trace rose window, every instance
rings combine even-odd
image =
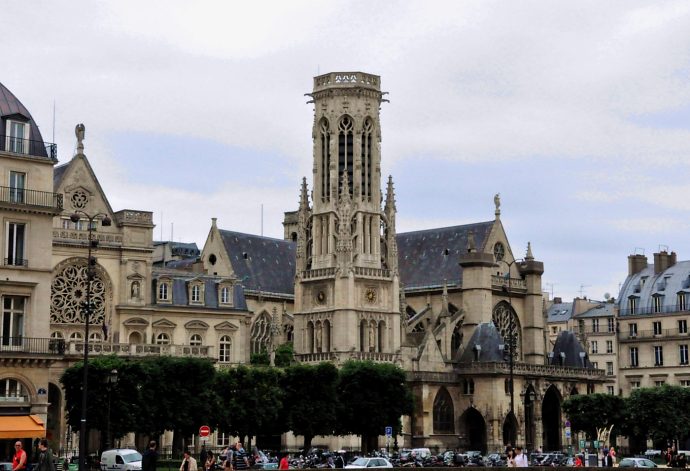
[[[88,202],[88,195],[82,190],[77,190],[72,194],[71,199],[71,203],[74,209],[84,209]]]
[[[493,322],[504,341],[506,358],[509,358],[509,352],[512,346],[513,355],[515,359],[519,359],[521,341],[520,336],[519,322],[517,315],[507,303],[499,303],[494,309],[492,318]],[[511,311],[513,315],[511,317]]]
[[[50,314],[52,323],[85,323],[85,310],[87,298],[87,270],[86,261],[81,265],[71,265],[66,267],[54,277],[51,287],[51,301]],[[91,283],[91,296],[92,310],[89,323],[98,324],[103,323],[105,316],[105,303],[106,291],[104,283],[96,271],[93,276]]]

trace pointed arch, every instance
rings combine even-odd
[[[311,321],[307,322],[306,348],[306,352],[309,353],[314,353],[315,349],[314,348],[314,323]]]
[[[327,319],[324,320],[322,325],[323,333],[323,341],[322,339],[323,346],[322,348],[324,352],[331,352],[331,322]]]
[[[509,411],[505,418],[502,431],[503,437],[503,442],[505,446],[509,445],[513,447],[517,445],[517,436],[518,424],[517,419],[512,411]]]
[[[346,172],[349,180],[349,195],[353,196],[353,190],[354,146],[353,138],[354,134],[354,119],[348,115],[344,115],[339,119],[338,130],[338,173],[339,179]]]
[[[487,450],[487,429],[485,420],[481,413],[474,407],[468,407],[460,417],[460,447],[466,450],[478,450],[485,454]]]
[[[378,322],[378,339],[377,351],[381,352],[385,351],[386,339],[386,322],[382,320]]]
[[[514,358],[518,360],[521,356],[522,349],[521,342],[522,342],[520,321],[516,312],[508,302],[500,301],[494,308],[492,314],[492,320],[504,341],[506,346],[513,346]],[[507,347],[506,352],[510,351]]]
[[[536,423],[535,418],[537,395],[534,386],[530,383],[524,393],[524,401],[523,403],[525,420],[524,423],[524,428],[525,444],[528,450],[534,450],[536,442]]]
[[[435,434],[451,434],[455,433],[454,420],[454,408],[452,398],[451,396],[445,387],[441,387],[438,391],[434,400],[433,409],[433,429]]]
[[[330,190],[331,184],[330,180],[331,152],[331,133],[328,120],[325,117],[321,119],[319,126],[319,145],[321,157],[321,197],[324,202],[330,201]]]
[[[374,128],[374,122],[370,117],[366,117],[363,123],[361,135],[361,190],[362,200],[367,201],[371,201],[372,193],[372,172],[373,156],[372,151],[373,147],[372,142],[375,137]]]
[[[544,395],[541,407],[544,451],[553,451],[561,449],[561,421],[562,415],[561,410],[562,398],[560,393],[553,383],[546,391]]]
[[[268,346],[270,341],[270,335],[271,317],[266,311],[262,311],[255,319],[251,329],[251,353],[260,353],[268,350]]]

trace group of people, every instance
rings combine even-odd
[[[179,471],[214,471],[219,464],[224,471],[244,471],[250,467],[248,456],[241,442],[238,441],[233,447],[229,447],[224,451],[225,459],[219,462],[215,454],[211,451],[207,451],[204,446],[199,457],[202,465],[201,470],[196,460],[191,454],[189,450],[185,450],[183,455],[184,457]],[[143,468],[142,471],[148,471]]]
[[[523,453],[523,448],[518,445],[515,449],[508,447],[506,451],[506,461],[508,467],[528,467],[529,465],[527,454]]]
[[[35,457],[36,461],[33,469],[36,471],[56,471],[56,464],[53,454],[48,445],[48,441],[45,439],[41,439],[38,444],[38,453]],[[14,444],[15,452],[12,461],[12,471],[26,471],[28,462],[28,457],[26,452],[23,447],[23,443],[19,440]]]

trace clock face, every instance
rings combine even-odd
[[[323,290],[319,290],[316,295],[315,298],[317,303],[320,304],[324,304],[326,300],[326,295],[324,291]]]
[[[504,246],[501,242],[497,242],[494,246],[494,256],[496,260],[497,261],[502,261],[505,255],[505,250]]]
[[[366,300],[370,303],[374,303],[376,300],[376,290],[373,288],[368,288],[365,293],[365,296]]]

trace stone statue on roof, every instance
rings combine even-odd
[[[75,133],[77,140],[77,149],[78,153],[83,153],[84,148],[83,141],[85,137],[85,127],[83,123],[81,123],[75,126]]]
[[[500,216],[500,207],[501,203],[500,198],[500,193],[496,193],[494,197],[495,210],[495,214],[496,216]]]

